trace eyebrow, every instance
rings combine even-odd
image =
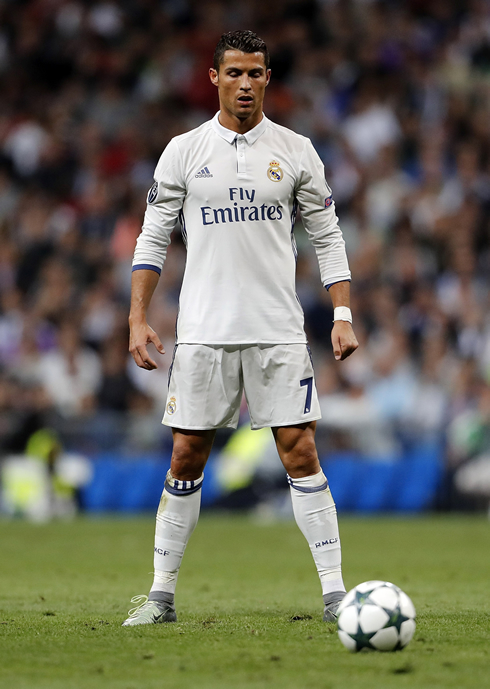
[[[229,67],[225,67],[225,71],[236,71],[240,72],[247,71],[252,72],[256,71],[260,71],[262,72],[266,70],[263,66],[259,66],[253,67],[247,70],[245,69],[240,68],[236,66],[227,66]]]

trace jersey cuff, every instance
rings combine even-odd
[[[329,284],[326,284],[325,287],[327,291],[329,290],[331,286],[340,282],[346,282],[344,281],[351,282],[351,279],[340,279],[342,280],[337,280]]]
[[[160,276],[161,272],[161,269],[156,266],[149,264],[137,264],[139,265],[134,265],[132,268],[132,272],[139,270],[145,269],[147,270],[151,270],[158,273]]]

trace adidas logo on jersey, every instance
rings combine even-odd
[[[195,178],[212,178],[213,176],[210,172],[208,168],[209,167],[205,167],[199,171],[195,176]]]

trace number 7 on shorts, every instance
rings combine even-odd
[[[304,379],[300,381],[300,386],[306,386],[307,388],[306,398],[304,412],[305,414],[310,412],[311,406],[312,393],[313,383],[313,377],[309,377]]]

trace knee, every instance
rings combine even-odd
[[[171,472],[173,477],[182,480],[194,480],[200,477],[202,473],[209,455],[209,448],[201,442],[187,438],[174,443],[171,462]]]
[[[280,453],[283,464],[289,475],[293,478],[298,478],[312,475],[319,472],[321,468],[319,462],[315,444],[313,438],[306,438],[302,437],[288,447],[283,449]]]

